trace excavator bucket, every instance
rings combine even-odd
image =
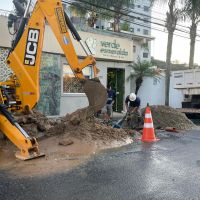
[[[105,105],[107,100],[107,92],[105,87],[101,84],[99,79],[98,78],[94,78],[92,79],[84,79],[84,80],[80,82],[82,82],[84,91],[88,99],[89,103],[89,108],[93,110],[94,113],[93,114],[97,112],[102,109]]]

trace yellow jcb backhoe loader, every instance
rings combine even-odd
[[[85,44],[81,39],[75,28],[64,11],[61,0],[37,0],[33,11],[28,20],[27,18],[27,14],[32,0],[29,0],[22,20],[11,50],[6,61],[9,67],[13,70],[14,74],[5,82],[0,82],[0,131],[4,133],[11,142],[19,148],[20,152],[16,153],[16,157],[23,160],[31,159],[33,158],[42,156],[39,150],[38,144],[35,138],[31,138],[20,126],[13,117],[11,113],[14,112],[30,111],[37,103],[40,95],[39,80],[40,66],[42,51],[45,24],[46,20],[50,26],[60,45],[73,72],[76,77],[80,79],[87,97],[88,97],[90,112],[87,113],[91,115],[98,111],[105,105],[107,96],[105,88],[96,77],[97,73],[96,63],[94,58]],[[86,56],[83,61],[79,61],[69,34],[69,30],[77,41],[79,41],[85,52]],[[93,69],[93,79],[86,79],[83,74],[82,69],[89,66]]]

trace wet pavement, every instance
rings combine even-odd
[[[199,176],[200,168],[200,130],[194,130],[183,133],[169,133],[163,132],[158,134],[160,141],[155,143],[135,143],[122,148],[114,149],[107,151],[95,156],[85,165],[79,167],[65,174],[56,174],[46,177],[21,179],[9,176],[6,172],[0,172],[0,200],[136,200],[177,200],[196,200],[200,199],[200,180]]]

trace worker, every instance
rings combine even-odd
[[[111,117],[113,104],[114,104],[116,96],[116,94],[115,90],[113,90],[111,86],[108,86],[107,89],[107,103],[106,104],[107,114],[110,120]]]
[[[111,116],[112,112],[112,108],[115,101],[116,95],[115,90],[113,90],[111,86],[107,86],[107,101],[104,107],[94,115],[97,117],[100,117],[100,114],[102,114],[104,122],[104,123],[108,124],[110,121]]]
[[[142,118],[140,108],[140,104],[141,102],[139,97],[137,97],[135,93],[130,93],[126,98],[125,100],[125,104],[127,112],[128,115],[126,116],[130,119],[132,119],[133,116],[130,114],[135,114],[137,115],[137,119],[138,127],[142,121]]]
[[[133,113],[134,112],[138,113],[139,116],[141,116],[140,107],[140,98],[135,95],[137,94],[133,93],[131,93],[126,97],[125,104],[127,112]]]

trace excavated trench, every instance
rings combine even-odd
[[[47,155],[43,158],[37,159],[26,162],[20,161],[13,156],[17,149],[8,141],[0,139],[0,170],[4,170],[17,176],[31,176],[42,175],[50,173],[57,173],[61,171],[69,170],[85,162],[94,154],[103,149],[121,146],[132,142],[134,135],[138,136],[140,135],[137,131],[128,129],[116,129],[103,123],[102,120],[93,117],[88,117],[88,107],[86,108],[80,109],[71,114],[67,114],[66,116],[54,119],[45,117],[44,115],[34,109],[32,113],[26,115],[18,113],[14,115],[19,124],[26,130],[29,135],[38,138],[40,151]],[[151,106],[152,114],[155,128],[164,128],[168,126],[174,127],[180,130],[192,129],[195,125],[183,114],[172,108],[163,106]]]

